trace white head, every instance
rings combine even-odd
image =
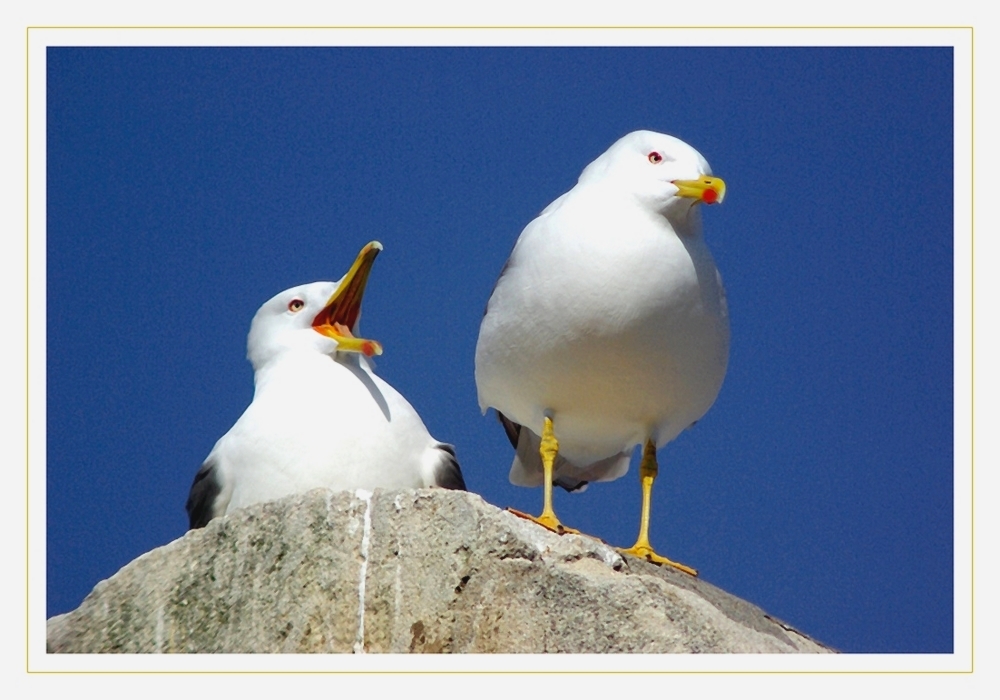
[[[256,372],[276,357],[288,351],[305,350],[333,356],[338,352],[361,353],[369,357],[382,353],[381,345],[375,341],[357,337],[362,298],[372,262],[383,246],[374,240],[363,248],[349,272],[339,282],[315,282],[284,291],[271,298],[258,310],[252,321],[247,343],[248,358]]]
[[[725,183],[719,178],[711,177],[711,168],[703,156],[688,144],[672,136],[650,131],[635,131],[619,139],[604,153],[584,169],[579,179],[580,184],[599,184],[603,187],[617,187],[633,195],[659,212],[666,213],[668,209],[680,206],[687,208],[696,203],[719,203],[724,199]]]

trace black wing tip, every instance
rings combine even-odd
[[[214,462],[206,461],[200,468],[196,474],[185,506],[189,517],[189,529],[196,529],[205,527],[214,516],[214,505],[221,490],[221,486],[216,475]]]
[[[560,477],[554,481],[554,484],[571,493],[584,488],[590,483],[584,480],[575,481],[564,477]]]
[[[436,447],[441,450],[447,453],[452,457],[456,457],[456,453],[455,448],[453,445],[445,443],[437,443]]]
[[[440,443],[436,446],[443,454],[435,474],[435,486],[446,489],[466,491],[467,489],[458,461],[455,455],[455,450],[454,446],[444,443]]]
[[[512,421],[499,411],[495,411],[499,420],[512,446],[516,450],[518,446],[518,442],[522,426]]]

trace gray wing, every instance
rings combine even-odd
[[[196,474],[185,506],[189,517],[189,529],[203,528],[215,515],[216,504],[221,490],[216,462],[210,457],[203,464]]]
[[[511,265],[511,261],[514,254],[514,249],[512,248],[511,252],[505,261],[495,282],[488,298],[487,303],[483,311],[483,317],[485,317],[489,310],[490,301],[491,301],[501,280],[508,271]],[[516,249],[516,241],[514,247]]]

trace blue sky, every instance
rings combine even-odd
[[[244,346],[252,314],[269,296],[299,283],[339,278],[367,240],[383,242],[365,297],[362,331],[385,346],[377,371],[411,401],[435,437],[455,444],[469,488],[494,504],[539,512],[542,492],[506,482],[512,451],[495,417],[479,413],[472,368],[479,322],[493,283],[520,230],[550,201],[573,186],[581,169],[623,134],[641,127],[673,134],[699,148],[728,186],[726,202],[704,212],[706,236],[727,286],[732,326],[730,369],[716,404],[696,426],[660,451],[651,538],[661,552],[698,568],[704,578],[840,650],[855,652],[949,652],[954,648],[953,311],[953,56],[950,48],[247,48],[50,48],[47,55],[47,614],[69,611],[101,580],[144,552],[184,534],[186,493],[203,458],[249,403],[254,388]],[[640,494],[635,460],[626,477],[579,494],[556,493],[556,510],[563,522],[625,547],[636,538]]]

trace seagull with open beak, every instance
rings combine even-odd
[[[455,489],[466,487],[452,446],[433,439],[408,401],[374,373],[370,357],[383,353],[380,343],[359,336],[358,325],[362,299],[374,260],[383,247],[375,240],[362,249],[347,274],[338,282],[317,282],[285,290],[265,303],[254,316],[248,338],[248,357],[254,369],[255,391],[253,401],[232,428],[217,442],[196,475],[186,504],[191,528],[197,528],[237,508],[321,487],[334,490],[419,488],[434,486]]]

